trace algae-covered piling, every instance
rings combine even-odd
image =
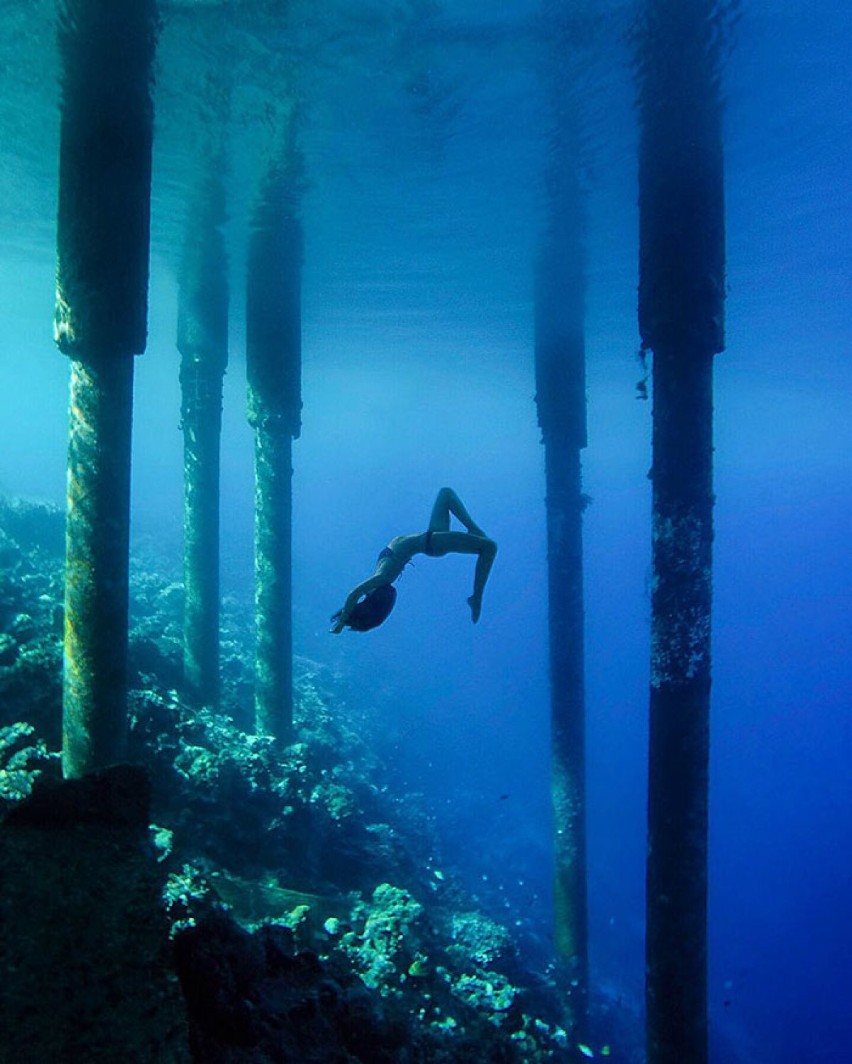
[[[219,694],[219,540],[220,452],[223,381],[228,359],[228,291],[227,258],[222,227],[224,220],[224,191],[220,179],[211,177],[205,184],[189,224],[179,286],[177,347],[181,355],[181,422],[184,444],[184,680],[188,697],[196,704],[217,705]]]
[[[62,73],[55,337],[60,350],[72,358],[67,508],[63,771],[73,777],[122,759],[125,741],[129,509],[133,358],[146,344],[149,228],[153,112],[150,89],[156,36],[156,13],[154,0],[119,6],[102,0],[64,0],[58,6],[58,39]]]
[[[285,739],[292,733],[292,439],[299,437],[301,422],[301,296],[302,234],[289,170],[275,168],[267,180],[254,215],[248,258],[246,317],[246,348],[248,387],[248,419],[255,432],[255,478],[256,500],[255,527],[256,686],[256,731]]]

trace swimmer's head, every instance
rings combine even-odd
[[[387,618],[393,609],[396,601],[397,591],[391,584],[385,584],[368,593],[352,610],[345,626],[357,631],[368,631],[382,624]],[[340,610],[330,618],[334,623],[340,617]]]

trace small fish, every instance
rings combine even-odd
[[[587,1045],[582,1043],[578,1043],[577,1048],[582,1055],[588,1058],[593,1058],[594,1054],[593,1050]]]

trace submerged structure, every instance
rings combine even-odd
[[[647,1047],[649,1064],[701,1063],[708,1059],[707,1006],[707,863],[713,511],[713,358],[724,346],[725,241],[719,50],[724,37],[726,8],[712,0],[647,0],[643,11],[639,61],[641,135],[640,146],[640,264],[639,319],[643,350],[653,352],[653,403],[651,653],[646,962]]]
[[[64,0],[58,6],[58,31],[62,76],[55,339],[61,351],[71,357],[65,621],[65,657],[63,765],[66,776],[77,776],[123,759],[126,742],[126,678],[133,359],[146,345],[153,111],[151,85],[156,32],[156,3],[146,0],[126,7],[93,0]]]
[[[255,434],[255,582],[256,660],[255,696],[257,732],[285,740],[292,736],[293,702],[292,572],[292,443],[301,431],[301,300],[302,232],[298,211],[301,173],[294,118],[284,148],[266,176],[252,220],[247,269],[246,310],[246,353],[248,388],[248,418]]]
[[[554,815],[554,921],[556,949],[572,976],[570,1007],[579,1030],[585,1030],[588,1001],[588,918],[587,914],[584,631],[582,517],[586,501],[582,488],[581,453],[587,444],[584,322],[585,300],[585,263],[583,198],[579,174],[581,156],[576,74],[572,69],[572,23],[567,4],[556,2],[543,5],[549,44],[546,73],[552,128],[547,142],[544,233],[535,275],[535,345],[536,401],[545,454],[548,567],[548,609],[551,698],[551,787]]]
[[[228,360],[228,262],[224,239],[225,191],[220,170],[222,157],[210,159],[210,174],[201,188],[190,215],[179,285],[177,347],[181,357],[180,380],[182,397],[181,424],[184,440],[184,681],[188,697],[197,705],[217,706],[219,690],[219,641],[220,625],[219,558],[220,456],[223,382]]]

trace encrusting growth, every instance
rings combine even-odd
[[[200,195],[200,205],[189,225],[180,279],[177,346],[181,356],[181,425],[184,441],[184,679],[187,695],[197,705],[217,706],[219,691],[219,541],[220,453],[223,381],[228,359],[228,278],[224,234],[224,191],[220,178],[211,175]]]
[[[646,0],[639,39],[640,177],[640,258],[639,321],[643,349],[653,352],[652,593],[646,960],[647,1052],[648,1064],[701,1064],[708,1060],[707,1013],[707,857],[713,507],[712,462],[713,356],[723,349],[724,251],[724,204],[719,59],[727,6],[711,0]]]
[[[302,231],[298,213],[298,155],[291,144],[282,164],[270,172],[254,215],[247,266],[246,347],[248,386],[248,419],[255,433],[255,578],[256,656],[255,703],[257,732],[285,740],[292,734],[292,442],[301,431],[301,299]]]
[[[133,359],[146,345],[150,198],[153,115],[151,84],[156,37],[156,6],[153,0],[141,0],[131,5],[113,5],[91,0],[63,0],[58,9],[58,38],[62,72],[55,338],[60,350],[72,358],[67,498],[63,768],[65,776],[78,776],[122,759],[125,749],[128,619],[128,566]]]

